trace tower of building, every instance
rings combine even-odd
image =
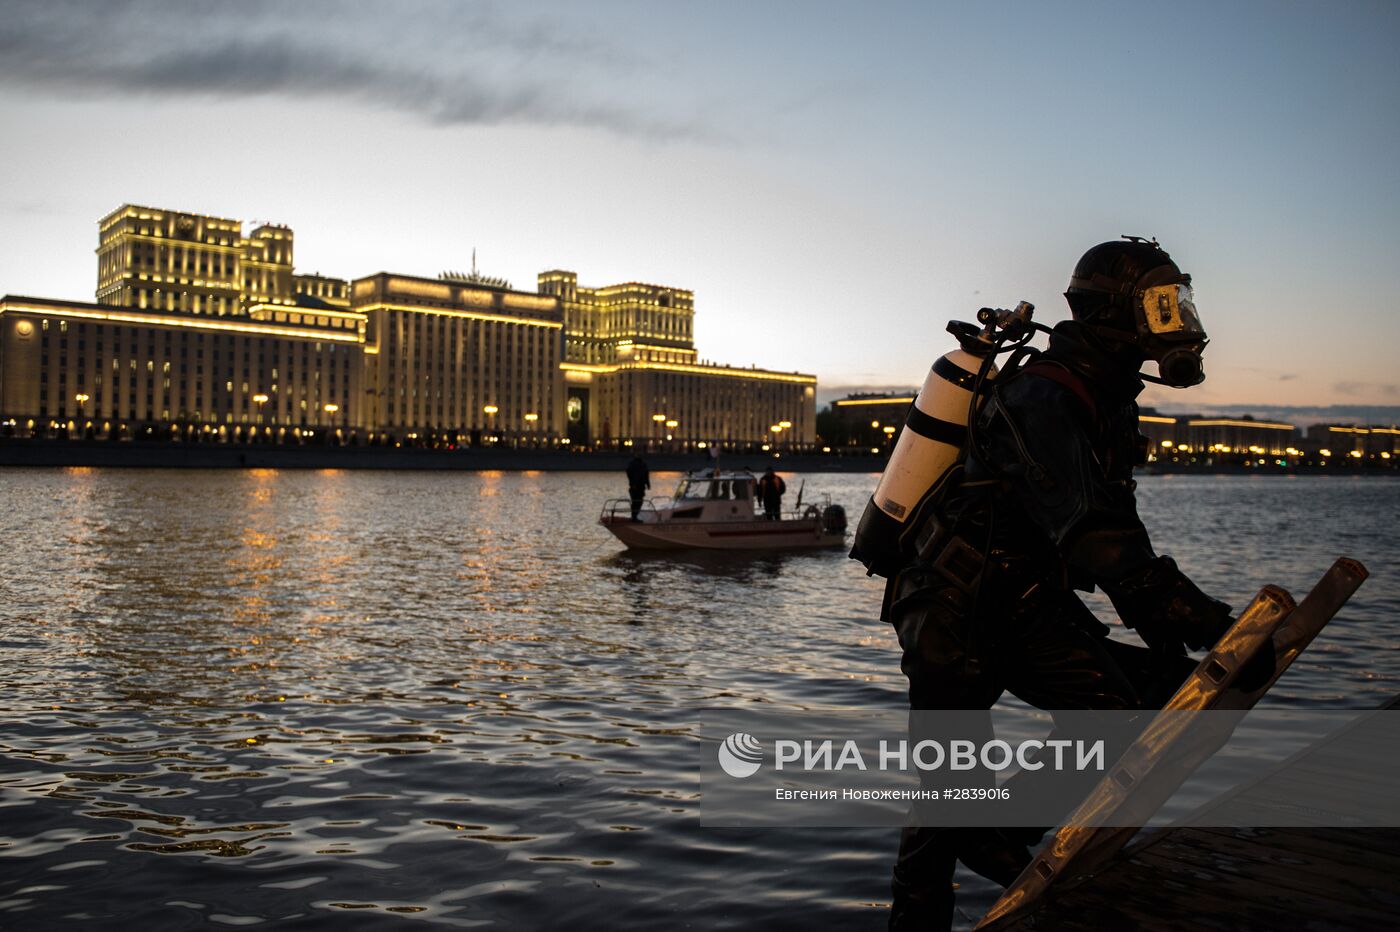
[[[99,221],[97,303],[102,305],[213,316],[246,316],[250,307],[261,304],[295,304],[298,290],[293,274],[293,231],[284,225],[262,224],[244,238],[241,220],[125,204]]]

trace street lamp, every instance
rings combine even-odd
[[[663,423],[667,420],[665,413],[653,413],[652,418],[655,425],[654,432],[654,437],[659,448],[660,437],[660,433]]]
[[[487,404],[482,409],[487,418],[487,442],[490,443],[494,442],[493,426],[494,422],[494,415],[498,414],[499,408],[493,404]]]
[[[529,429],[531,438],[531,445],[534,446],[536,442],[535,425],[539,418],[538,413],[532,412],[526,412],[523,417],[526,422],[530,425]]]
[[[328,427],[334,427],[335,421],[335,415],[339,410],[339,405],[335,403],[324,403],[322,409],[328,417]],[[337,429],[336,434],[337,438],[341,437],[341,432]],[[328,439],[330,436],[328,429]],[[338,438],[336,442],[339,442]]]
[[[79,421],[83,420],[84,414],[83,409],[83,405],[90,399],[90,395],[84,392],[80,392],[74,395],[77,403],[77,416]]]
[[[258,405],[257,424],[261,425],[263,422],[263,416],[262,411],[263,407],[269,400],[269,396],[264,393],[257,393],[252,396],[252,400]]]

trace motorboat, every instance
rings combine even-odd
[[[799,488],[794,509],[781,514],[777,519],[767,518],[757,497],[758,478],[750,471],[712,468],[687,473],[679,482],[672,497],[645,498],[635,520],[632,515],[630,498],[616,498],[605,501],[598,521],[628,547],[636,549],[678,549],[745,550],[829,547],[844,545],[847,522],[844,509],[824,495],[816,502],[803,503],[803,489]]]

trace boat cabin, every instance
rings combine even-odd
[[[708,470],[688,474],[679,483],[668,507],[659,507],[661,520],[687,520],[710,521],[753,520],[757,477],[746,471],[726,471]]]
[[[718,476],[708,476],[701,478],[688,476],[680,481],[673,499],[678,502],[684,501],[722,500],[753,501],[756,478],[748,473],[722,473]]]

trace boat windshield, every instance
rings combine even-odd
[[[675,498],[679,500],[703,500],[713,497],[714,487],[719,483],[709,479],[694,479],[690,480],[683,480],[678,487]]]
[[[681,480],[675,495],[675,500],[748,500],[752,498],[751,488],[753,480],[746,477],[714,479],[710,478]]]

